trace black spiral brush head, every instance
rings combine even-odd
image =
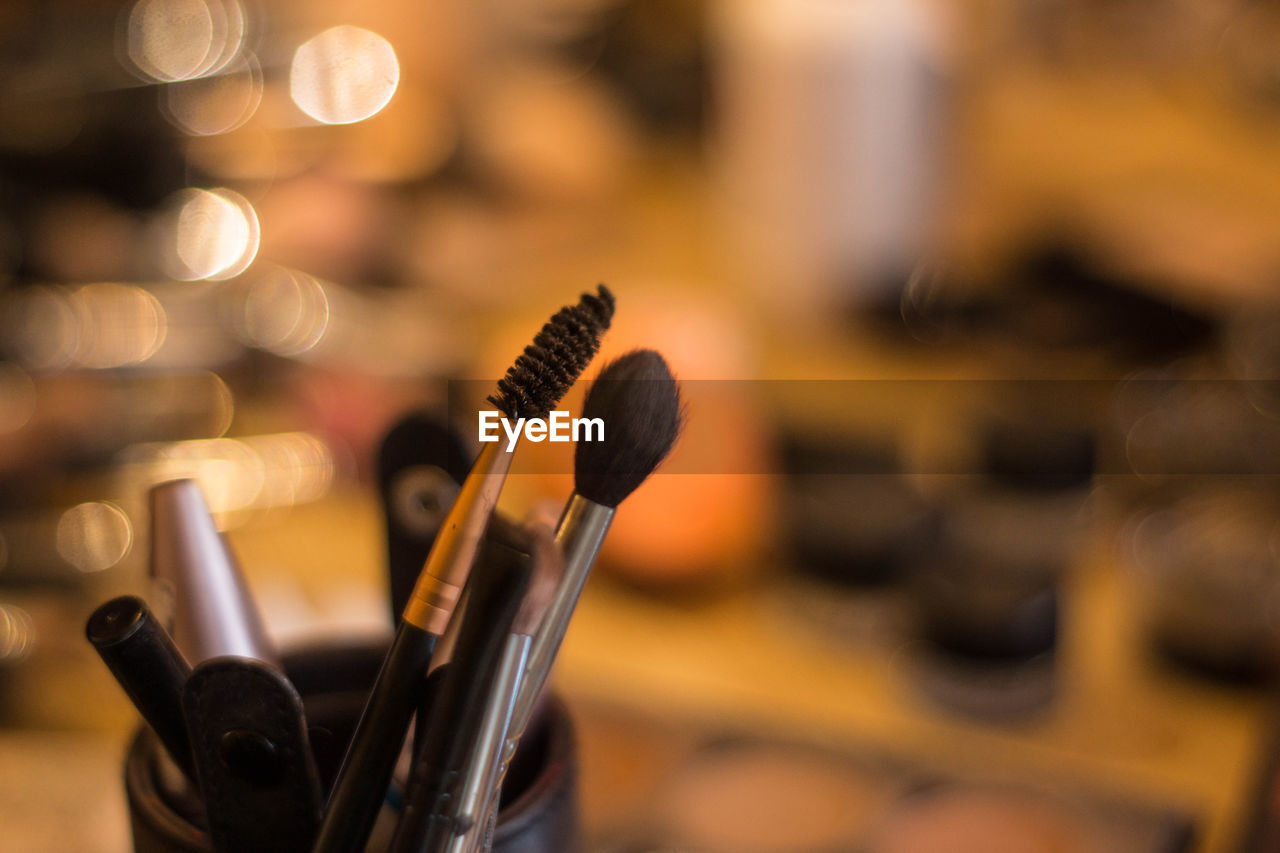
[[[584,293],[576,305],[563,307],[550,319],[499,382],[497,394],[486,399],[509,418],[544,418],[570,387],[598,351],[601,338],[610,325],[615,306],[614,297],[605,285],[600,284],[596,295]]]
[[[662,356],[653,350],[642,349],[630,352],[606,366],[588,391],[583,407],[583,419],[600,418],[604,424],[604,441],[578,441],[575,453],[575,489],[579,495],[604,506],[615,507],[627,497],[657,468],[673,447],[680,431],[684,415],[678,384]]]

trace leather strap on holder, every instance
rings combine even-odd
[[[301,698],[283,674],[269,665],[248,658],[215,658],[198,666],[187,681],[183,697],[183,708],[200,786],[208,817],[210,833],[215,850],[238,853],[306,853],[310,848],[320,821],[322,803],[319,779],[309,743]]]

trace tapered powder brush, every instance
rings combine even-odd
[[[529,721],[580,596],[619,504],[637,489],[663,461],[677,441],[684,415],[678,384],[661,354],[644,348],[626,354],[605,367],[587,393],[582,417],[604,421],[604,441],[579,441],[575,449],[575,491],[568,502],[557,528],[556,539],[563,553],[564,567],[558,589],[533,639],[526,668],[508,730],[507,759]]]
[[[440,530],[404,611],[403,616],[340,769],[314,849],[316,853],[362,850],[385,795],[411,716],[422,699],[425,679],[437,641],[446,630],[510,466],[513,449],[500,442],[485,443]],[[596,294],[583,294],[578,303],[557,312],[516,360],[489,401],[510,418],[545,417],[598,351],[600,340],[611,323],[615,302],[607,287],[600,285]]]

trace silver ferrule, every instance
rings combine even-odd
[[[564,570],[555,595],[533,638],[525,676],[522,680],[510,728],[513,737],[517,739],[523,734],[559,649],[578,601],[615,513],[615,509],[591,501],[575,493],[567,504],[556,531],[556,541],[563,553]]]

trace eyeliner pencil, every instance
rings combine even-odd
[[[182,710],[182,691],[192,669],[168,633],[151,612],[143,600],[134,596],[120,596],[105,603],[96,609],[87,622],[86,636],[146,722],[156,734],[170,757],[192,783],[196,781],[190,742]]]

